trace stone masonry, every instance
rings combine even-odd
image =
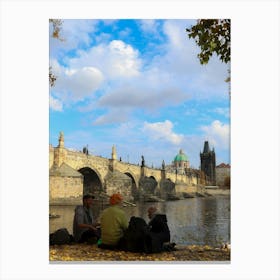
[[[175,194],[192,192],[196,192],[205,182],[201,179],[199,170],[191,170],[186,174],[178,174],[164,171],[164,167],[161,169],[156,169],[127,163],[117,160],[117,154],[115,146],[113,146],[111,159],[104,158],[99,156],[90,155],[87,153],[69,150],[64,147],[64,134],[60,133],[58,147],[49,147],[49,184],[50,202],[75,198],[76,199],[81,199],[83,193],[89,191],[97,194],[103,192],[109,195],[115,192],[120,192],[126,200],[133,201],[142,192],[165,197],[168,192]]]

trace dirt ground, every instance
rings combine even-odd
[[[222,261],[230,261],[230,249],[213,248],[213,247],[208,246],[188,245],[190,246],[175,245],[176,251],[156,253],[156,254],[135,253],[122,251],[116,251],[100,249],[96,245],[80,244],[72,244],[70,245],[56,245],[50,246],[49,255],[50,263],[55,262],[63,262],[74,261],[78,262],[85,261],[94,261],[98,262],[107,261],[114,261],[121,262],[126,261],[139,262],[143,261],[147,262],[151,261],[156,262],[185,262],[189,261],[193,262],[200,261],[213,261],[217,262]]]

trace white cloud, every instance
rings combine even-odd
[[[201,130],[205,132],[205,138],[209,140],[212,144],[213,145],[220,148],[221,149],[228,149],[229,145],[230,137],[230,128],[228,124],[224,124],[219,121],[220,120],[216,120],[212,122],[210,126],[201,126]]]
[[[223,98],[227,98],[228,85],[224,81],[227,76],[227,65],[223,63],[214,55],[212,56],[207,65],[201,65],[196,55],[201,51],[193,39],[189,39],[185,29],[190,26],[190,21],[180,20],[168,20],[164,22],[163,30],[168,39],[165,45],[165,49],[164,56],[155,58],[153,62],[162,71],[168,71],[176,75],[179,84],[182,83],[193,93],[193,97],[201,99],[202,98],[210,98],[214,96]]]
[[[163,60],[158,60],[161,62],[167,67],[176,73],[182,75],[188,75],[197,72],[201,67],[196,57],[197,48],[194,42],[188,39],[187,34],[185,30],[188,24],[188,21],[180,20],[168,20],[164,22],[163,29],[164,32],[167,37],[167,42],[165,46],[166,50],[165,57],[164,55]]]
[[[57,74],[57,79],[55,85],[52,89],[52,93],[56,96],[55,97],[65,103],[81,101],[88,97],[92,96],[96,90],[98,90],[102,83],[104,79],[103,74],[97,69],[93,67],[85,67],[78,69],[71,69],[60,67],[56,64],[54,64],[53,71],[56,76]]]
[[[153,19],[148,19],[146,20],[139,20],[139,24],[141,29],[142,29],[143,32],[151,34],[158,34],[158,30],[157,29],[159,28],[159,24],[158,21],[157,21]]]
[[[209,74],[209,66],[201,66],[196,56],[199,50],[193,41],[189,40],[185,31],[190,21],[178,20],[166,20],[163,25],[163,30],[168,39],[166,44],[161,45],[159,55],[145,61],[141,59],[139,51],[121,40],[106,41],[86,50],[79,50],[75,58],[64,58],[64,62],[68,65],[67,71],[61,66],[57,66],[64,71],[58,74],[58,79],[56,87],[52,89],[55,97],[63,101],[70,100],[74,102],[81,101],[88,97],[96,90],[100,88],[103,93],[101,98],[97,104],[108,109],[118,106],[122,108],[141,108],[152,110],[168,105],[176,105],[190,98],[191,94],[196,96],[200,91],[200,97],[211,98],[212,94],[220,95],[220,91],[212,91],[213,86],[218,83],[218,79],[224,79],[219,62],[213,62],[209,63],[211,70]],[[73,28],[73,37],[80,29],[83,35],[81,41],[87,45],[90,41],[86,34],[97,27],[93,24],[86,27],[86,21],[79,22],[82,26],[78,27],[79,21],[67,22],[65,29]],[[138,21],[144,31],[149,33],[158,27],[159,23],[153,20]],[[90,73],[85,69],[96,69]],[[102,80],[105,87],[101,88]],[[203,69],[200,75],[196,75]],[[225,82],[224,88],[228,87]]]
[[[120,110],[117,108],[118,109],[113,109],[111,110],[106,114],[100,116],[92,123],[95,125],[113,124],[117,123],[121,123],[127,120],[129,111],[128,113],[126,110]]]
[[[56,99],[52,96],[50,94],[49,105],[50,103],[50,108],[55,111],[61,111],[63,110],[63,106],[61,101],[57,99]]]
[[[186,40],[186,33],[182,33],[186,27],[186,25],[184,22],[180,21],[169,20],[164,23],[164,31],[167,36],[168,36],[170,44],[171,47],[172,45],[172,48],[176,48],[178,49],[187,47]],[[183,25],[181,24],[179,23],[183,23]]]
[[[144,85],[142,82],[142,79],[132,80],[131,83],[132,85],[126,83],[118,87],[111,90],[102,97],[101,97],[99,101],[99,105],[103,107],[115,107],[135,109],[136,108],[141,108],[151,110],[165,106],[170,106],[179,104],[187,99],[188,99],[188,95],[183,92],[179,88],[168,86],[168,85],[163,89],[161,85],[155,88],[148,85]]]
[[[147,133],[149,137],[150,137],[154,140],[163,140],[169,142],[173,144],[178,145],[182,142],[183,138],[184,138],[182,134],[177,134],[172,131],[173,127],[173,123],[171,121],[167,120],[164,122],[160,122],[152,123],[144,122],[143,131],[143,132]]]
[[[139,52],[129,45],[120,40],[114,40],[107,44],[101,44],[93,47],[88,51],[80,51],[77,58],[69,59],[68,63],[70,68],[79,68],[87,66],[95,67],[99,69],[104,75],[108,79],[114,79],[123,77],[127,78],[137,76],[141,68],[142,61],[139,58]]]

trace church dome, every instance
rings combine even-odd
[[[188,161],[188,157],[187,156],[183,151],[184,150],[180,149],[179,154],[178,153],[174,159],[174,162],[184,161]]]

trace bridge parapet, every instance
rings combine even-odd
[[[87,153],[79,151],[75,151],[65,148],[61,138],[59,146],[54,148],[50,145],[49,154],[49,164],[50,170],[55,164],[59,167],[64,163],[75,170],[80,172],[84,176],[83,191],[86,189],[98,186],[98,190],[104,190],[109,187],[108,193],[117,189],[123,188],[127,195],[136,194],[140,191],[139,183],[141,182],[141,192],[146,189],[153,193],[159,193],[165,188],[167,191],[178,192],[195,189],[201,183],[201,179],[197,174],[197,170],[190,170],[185,173],[187,174],[177,174],[173,172],[167,172],[163,165],[162,169],[148,167],[143,164],[141,165],[124,162],[117,160],[116,152],[113,148],[112,158],[110,159],[99,156],[91,155]],[[66,180],[73,182],[68,184],[74,187],[75,183],[73,178],[62,178],[56,186],[65,184]],[[129,177],[122,176],[117,174],[119,172]],[[55,180],[59,180],[57,177]]]

